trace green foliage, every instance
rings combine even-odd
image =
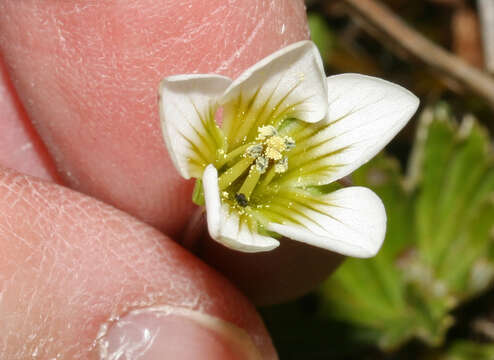
[[[310,30],[311,34],[311,38],[318,48],[321,55],[324,61],[327,62],[332,51],[335,41],[331,30],[328,25],[327,21],[320,15],[316,13],[308,13],[308,23]]]
[[[444,356],[439,357],[439,360],[490,360],[494,359],[494,344],[483,344],[466,341],[458,341],[448,350]]]
[[[350,259],[324,284],[320,292],[322,304],[319,314],[365,328],[368,336],[383,349],[395,349],[412,338],[418,338],[432,347],[443,344],[445,334],[455,321],[450,311],[460,304],[484,291],[490,284],[494,275],[494,248],[492,238],[494,226],[494,159],[488,134],[472,117],[467,117],[457,126],[444,105],[427,110],[422,114],[406,176],[401,174],[398,163],[393,158],[381,156],[353,174],[354,185],[370,186],[383,199],[388,215],[388,226],[386,240],[378,256],[370,260]]]

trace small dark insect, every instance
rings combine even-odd
[[[246,207],[248,205],[248,201],[246,197],[243,193],[240,193],[235,195],[235,199],[240,206],[242,207]]]

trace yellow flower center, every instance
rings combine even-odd
[[[256,142],[243,146],[232,151],[224,157],[231,166],[219,176],[219,185],[223,199],[235,199],[237,205],[241,207],[247,207],[252,194],[259,182],[263,188],[267,186],[276,175],[288,171],[288,159],[284,154],[295,146],[295,142],[291,137],[285,136],[280,136],[275,128],[270,125],[259,127]],[[235,163],[234,159],[238,159]]]
[[[274,160],[276,161],[281,159],[282,157],[282,153],[287,149],[284,139],[277,135],[274,135],[269,138],[265,141],[267,148],[266,146],[265,154],[268,159]]]

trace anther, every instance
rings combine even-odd
[[[288,167],[288,159],[287,157],[283,157],[281,160],[275,163],[274,168],[275,173],[283,173],[287,171]]]
[[[255,164],[256,168],[259,172],[261,174],[265,173],[269,165],[269,161],[263,156],[261,156],[257,158]]]
[[[262,126],[258,128],[258,133],[257,140],[263,140],[272,136],[277,135],[277,130],[271,125],[265,125],[267,126]]]
[[[250,146],[246,149],[246,155],[252,158],[257,158],[261,155],[264,148],[263,149],[263,145],[259,144],[255,144]]]
[[[289,150],[293,149],[295,147],[295,143],[294,139],[288,136],[285,136],[284,138],[286,149]]]

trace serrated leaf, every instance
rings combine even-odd
[[[458,305],[485,290],[492,281],[494,270],[492,232],[494,228],[494,160],[487,132],[470,117],[466,117],[459,127],[444,105],[425,111],[421,117],[416,140],[406,176],[402,175],[393,159],[381,156],[356,172],[352,177],[356,185],[368,186],[378,193],[383,200],[388,214],[387,236],[381,252],[372,260],[350,259],[322,287],[323,314],[361,326],[366,326],[378,339],[380,346],[385,349],[395,348],[413,337],[418,338],[432,346],[442,345],[447,329],[455,322],[450,312]]]

